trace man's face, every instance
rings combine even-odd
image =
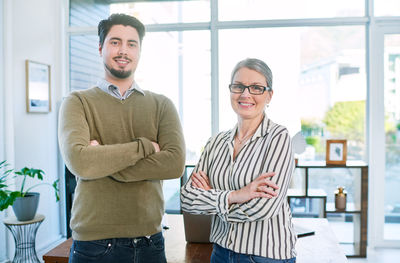
[[[140,56],[140,42],[138,33],[136,29],[130,26],[118,25],[112,26],[104,40],[103,47],[99,46],[100,57],[102,55],[106,74],[106,78],[117,79],[126,79],[133,75],[137,67]]]

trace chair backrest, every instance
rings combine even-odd
[[[212,215],[197,215],[188,213],[181,210],[181,212],[183,215],[184,224],[185,232],[185,237],[187,242],[196,243],[210,243],[209,239],[211,226]],[[184,173],[181,179],[181,187],[185,184],[190,176],[195,166],[193,165],[186,165]]]

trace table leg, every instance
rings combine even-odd
[[[12,233],[14,238],[15,244],[15,253],[14,258],[12,262],[15,263],[40,263],[36,253],[35,247],[35,243],[36,235],[38,228],[42,222],[41,221],[30,224],[24,225],[5,225]]]

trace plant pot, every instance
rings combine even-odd
[[[35,192],[31,192],[33,193],[28,193],[23,197],[17,197],[12,206],[14,212],[16,216],[19,221],[27,221],[31,220],[35,217],[38,206],[40,194]]]

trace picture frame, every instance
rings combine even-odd
[[[26,60],[25,67],[26,65],[26,104],[27,112],[32,113],[47,113],[51,111],[51,70],[50,65],[29,60]]]
[[[329,165],[346,165],[347,153],[347,140],[327,140],[326,143],[326,164]]]

